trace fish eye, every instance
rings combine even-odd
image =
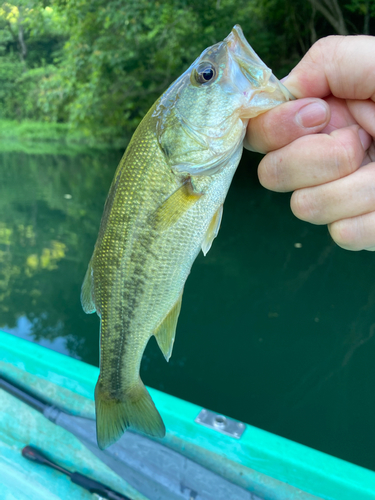
[[[216,69],[214,65],[208,62],[203,62],[199,64],[199,66],[194,71],[194,77],[196,82],[200,84],[205,84],[210,82],[211,83],[216,79],[217,73]]]

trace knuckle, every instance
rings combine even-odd
[[[316,205],[314,201],[314,196],[312,196],[309,189],[301,189],[295,191],[292,195],[290,203],[292,212],[298,218],[305,221],[310,222],[315,222],[317,217],[317,210]]]
[[[322,54],[326,51],[327,46],[327,42],[329,43],[328,37],[326,38],[322,38],[316,41],[309,50],[311,59],[314,61],[318,58],[320,58]]]
[[[258,135],[262,142],[262,147],[264,152],[269,152],[272,148],[272,141],[273,133],[272,133],[274,121],[270,119],[270,115],[266,113],[267,114],[260,115],[257,123],[258,125]],[[272,113],[271,116],[272,119]]]
[[[359,167],[363,159],[363,150],[360,146],[358,134],[356,130],[352,129],[348,129],[344,131],[346,132],[340,131],[336,135],[333,147],[333,154],[335,159],[338,176],[343,177],[357,170]]]
[[[260,152],[265,153],[269,152],[272,148],[271,139],[273,137],[272,130],[272,125],[275,121],[269,119],[269,113],[265,113],[258,116],[250,120],[248,127],[247,139],[247,143],[252,150]],[[272,114],[272,110],[270,110],[271,115]]]
[[[336,52],[335,48],[337,47],[338,43],[340,43],[342,37],[340,37],[332,35],[321,38],[315,42],[309,50],[311,58],[314,62],[317,62],[325,59],[328,53],[331,57],[332,51]]]
[[[328,225],[329,232],[334,242],[339,246],[344,249],[351,250],[361,250],[359,234],[357,224],[352,220],[345,219],[343,220],[336,221]]]
[[[258,175],[260,183],[266,188],[275,191],[282,191],[285,182],[283,173],[282,168],[282,158],[276,153],[268,153],[262,160],[259,165],[258,170]]]

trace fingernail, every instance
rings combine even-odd
[[[300,109],[296,115],[297,122],[305,128],[312,128],[323,124],[327,119],[327,106],[320,102],[314,102],[307,105]]]
[[[371,144],[372,140],[371,136],[363,129],[361,127],[358,131],[358,135],[361,143],[365,152],[366,151],[368,150]]]

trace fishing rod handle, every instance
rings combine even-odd
[[[59,466],[55,463],[48,459],[41,451],[36,448],[32,446],[25,446],[22,450],[22,456],[27,459],[42,465],[46,465],[63,473],[67,475],[71,475],[69,471]]]
[[[96,493],[107,500],[132,500],[127,497],[114,491],[103,484],[77,472],[71,472],[59,466],[55,463],[48,459],[46,455],[36,448],[32,446],[25,446],[22,450],[22,455],[29,460],[40,464],[49,466],[69,476],[72,482],[89,491],[92,493]]]
[[[77,472],[73,472],[70,477],[71,481],[76,484],[86,489],[92,493],[95,493],[99,495],[103,498],[110,500],[131,500],[130,498],[119,493],[114,491],[108,487],[99,482],[92,479]]]

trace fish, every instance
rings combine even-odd
[[[153,334],[167,362],[172,352],[185,281],[200,250],[206,255],[219,231],[225,198],[243,151],[243,140],[249,119],[293,98],[249,45],[240,26],[236,25],[224,40],[206,49],[154,104],[138,126],[116,170],[104,208],[98,236],[81,290],[81,302],[85,313],[97,313],[100,318],[100,372],[95,389],[96,426],[98,447],[103,449],[116,442],[127,428],[158,438],[164,437],[166,430],[162,419],[140,377],[139,372],[143,353],[150,338]]]

